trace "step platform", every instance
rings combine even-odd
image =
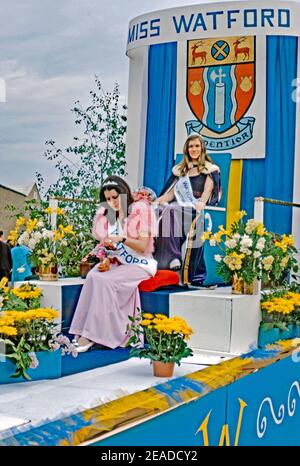
[[[170,317],[175,316],[180,316],[184,318],[193,329],[194,332],[189,341],[189,345],[193,348],[207,350],[227,352],[233,354],[242,354],[257,346],[258,333],[259,325],[261,320],[260,303],[260,295],[236,295],[231,293],[231,287],[221,287],[213,290],[196,290],[178,293],[174,293],[170,295],[170,304],[169,313]]]

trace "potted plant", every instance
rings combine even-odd
[[[225,283],[232,283],[232,292],[240,294],[242,293],[249,294],[258,293],[258,289],[255,285],[257,280],[261,280],[265,283],[286,273],[286,274],[292,269],[296,271],[296,260],[293,256],[296,251],[293,245],[293,239],[291,235],[276,236],[266,230],[265,226],[261,222],[250,219],[244,222],[245,211],[241,211],[236,213],[234,221],[228,230],[225,230],[223,226],[219,226],[218,231],[214,234],[208,231],[203,234],[203,240],[209,240],[211,246],[218,246],[222,254],[216,254],[215,259],[217,263],[216,270],[217,274],[221,276]]]
[[[68,250],[68,245],[75,234],[72,226],[66,220],[64,210],[59,208],[55,210],[58,225],[56,229],[52,229],[50,223],[50,214],[53,212],[51,206],[44,209],[32,209],[28,218],[20,215],[17,219],[15,229],[10,232],[8,238],[13,245],[18,244],[26,246],[31,250],[30,261],[31,267],[38,267],[38,274],[41,280],[58,280],[58,266],[62,264],[64,256]]]
[[[57,324],[54,320],[59,316],[58,312],[50,308],[32,308],[26,309],[18,303],[15,302],[16,307],[12,310],[5,310],[3,305],[0,314],[0,383],[10,383],[10,382],[43,378],[52,378],[61,376],[61,354],[70,353],[75,357],[77,354],[76,349],[70,342],[68,338],[60,334],[57,330]],[[23,291],[19,292],[20,300],[24,303],[32,298],[32,293],[37,290],[34,297],[41,296],[41,290],[33,285],[30,285],[31,290],[27,292]],[[4,304],[10,301],[9,295],[16,296],[13,292],[16,289],[9,291],[2,280],[0,285]]]
[[[144,313],[135,318],[129,316],[131,323],[127,330],[130,337],[126,346],[131,346],[130,355],[150,359],[153,365],[154,375],[160,377],[169,377],[173,375],[174,367],[175,363],[180,365],[181,359],[193,355],[192,351],[187,345],[187,341],[192,333],[192,330],[183,318],[179,317],[173,317],[169,318],[161,314]],[[144,337],[147,342],[144,346]]]
[[[300,306],[300,293],[287,288],[287,289],[276,290],[270,293],[263,293],[261,302],[262,320],[260,325],[258,342],[259,346],[263,346],[268,343],[272,343],[280,339],[286,339],[295,337],[299,334]]]

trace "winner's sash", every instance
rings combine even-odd
[[[176,199],[178,203],[179,204],[183,206],[190,207],[190,206],[195,208],[195,207],[197,200],[194,196],[193,193],[190,181],[188,175],[181,177],[180,176],[178,181],[175,186],[174,191]]]
[[[157,270],[157,262],[152,256],[148,257],[142,255],[138,253],[121,242],[116,243],[117,251],[116,249],[115,253],[112,251],[111,257],[116,257],[120,263],[130,265],[138,265],[144,269],[150,274],[154,276]],[[109,235],[116,235],[123,234],[123,230],[119,221],[117,224],[109,228]]]

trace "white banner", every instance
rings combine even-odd
[[[300,0],[289,1],[279,0],[252,0],[250,1],[216,2],[187,6],[152,12],[133,19],[129,24],[127,44],[127,52],[136,47],[146,46],[159,43],[184,41],[191,39],[231,36],[285,35],[300,36]]]
[[[266,37],[245,36],[217,37],[204,39],[200,38],[179,42],[177,46],[177,84],[176,107],[175,158],[177,153],[182,153],[183,145],[188,135],[192,133],[198,133],[204,138],[208,152],[230,152],[235,159],[252,158],[265,158],[266,84]]]

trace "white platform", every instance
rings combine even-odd
[[[175,378],[180,377],[204,369],[208,365],[198,364],[193,361],[189,363],[182,362],[180,366],[175,366],[174,376],[170,378],[164,378],[154,377],[150,361],[145,359],[132,358],[126,361],[56,379],[36,381],[4,385],[0,385],[0,439],[4,436],[3,432],[6,428],[15,426],[25,423],[37,424],[48,419],[55,419],[63,414],[67,415],[105,403],[116,399],[154,386]],[[214,360],[215,364],[221,360]]]
[[[257,345],[258,331],[261,319],[260,304],[260,295],[235,295],[231,293],[231,287],[222,287],[212,290],[197,290],[186,292],[176,293],[170,294],[170,317],[175,315],[183,317],[193,329],[194,333],[189,341],[189,345],[193,348],[224,352],[234,354],[241,354],[246,352],[252,347]]]

